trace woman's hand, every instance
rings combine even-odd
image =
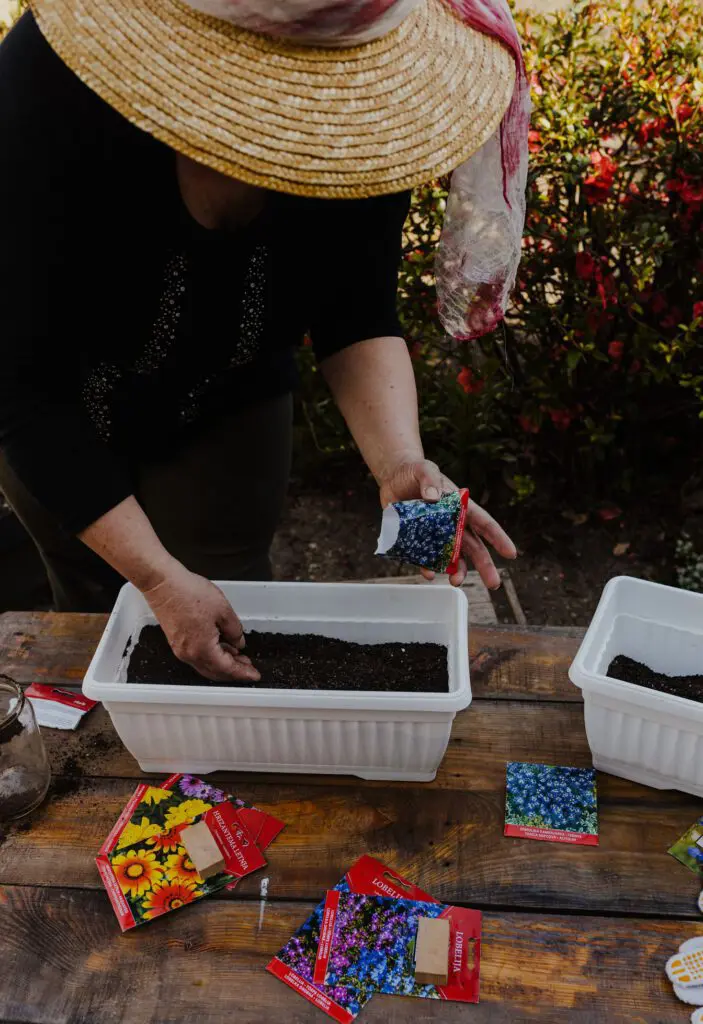
[[[242,680],[259,681],[260,675],[246,656],[241,653],[245,643],[242,625],[223,593],[216,585],[186,569],[183,565],[175,560],[161,582],[142,592],[159,622],[175,655],[206,678],[218,682]]]
[[[505,558],[513,559],[517,557],[515,545],[495,520],[471,499],[468,506],[466,524],[461,546],[462,555],[457,573],[450,578],[451,585],[460,586],[467,575],[467,560],[472,562],[488,589],[497,589],[500,585],[500,577],[487,547],[486,543]],[[380,497],[383,508],[393,502],[421,498],[428,501],[437,501],[442,494],[458,490],[457,486],[443,474],[435,464],[427,460],[401,462],[387,477],[380,481]],[[423,569],[424,576],[431,579],[435,574]]]

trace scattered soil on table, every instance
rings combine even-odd
[[[221,685],[284,689],[364,691],[448,693],[447,649],[439,644],[397,643],[365,645],[317,636],[252,632],[247,635],[246,652],[261,674],[261,682],[253,683],[247,681]],[[133,651],[128,668],[127,681],[131,683],[150,683],[157,680],[161,683],[198,685],[214,685],[174,656],[160,627],[145,626]]]
[[[697,702],[703,703],[703,675],[679,676],[672,676],[654,671],[642,664],[625,656],[620,655],[613,660],[608,669],[608,676],[654,690],[673,695],[684,697]]]

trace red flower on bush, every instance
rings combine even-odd
[[[472,370],[465,366],[457,376],[457,381],[467,394],[480,394],[484,389],[485,385],[484,381],[476,378]]]
[[[584,181],[584,191],[587,201],[592,204],[604,203],[610,193],[614,181],[617,165],[609,156],[598,151],[594,151],[591,155],[591,163],[594,168],[594,173],[588,176]]]
[[[624,342],[622,341],[616,340],[611,342],[608,347],[608,353],[611,358],[616,361],[621,360],[624,353]]]
[[[533,130],[528,131],[528,147],[530,152],[535,153],[540,151],[542,147],[541,134],[539,131]]]
[[[518,422],[522,430],[526,433],[537,434],[540,428],[538,423],[529,416],[524,414],[518,417]]]
[[[661,292],[656,292],[652,298],[651,305],[651,310],[656,314],[662,313],[667,309],[668,305],[666,298]]]
[[[694,109],[688,102],[681,102],[677,108],[676,112],[679,123],[689,119],[693,115]]]
[[[636,136],[639,143],[643,145],[652,139],[660,137],[668,126],[668,120],[664,117],[649,119],[643,123],[637,131]]]
[[[696,319],[703,318],[703,301],[699,301],[694,304],[693,309],[693,318]]]
[[[573,416],[571,412],[565,409],[547,409],[548,412],[553,423],[557,430],[563,431],[567,429],[572,422]]]
[[[584,251],[576,253],[576,273],[579,278],[583,280],[591,280],[596,274],[597,270],[597,266],[596,262],[590,253]]]
[[[677,326],[681,319],[681,310],[677,307],[672,307],[669,313],[661,321],[661,326],[665,328],[673,328]]]
[[[679,195],[683,203],[689,206],[703,203],[703,182],[695,179],[690,175],[680,170],[677,178],[668,181],[665,186],[668,191]]]

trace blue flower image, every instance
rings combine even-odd
[[[468,498],[458,491],[443,496],[435,503],[415,500],[393,503],[383,515],[394,517],[397,534],[393,543],[387,548],[380,538],[377,553],[394,559],[431,569],[438,572],[445,572],[452,561],[462,509]]]
[[[703,829],[703,816],[687,830],[687,832],[667,851],[696,875],[703,876]]]
[[[508,762],[507,770],[506,824],[566,831],[583,834],[598,835],[596,779],[594,770],[517,762]]]

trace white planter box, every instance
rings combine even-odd
[[[592,622],[570,670],[570,679],[583,690],[586,730],[595,768],[660,789],[676,789],[703,797],[703,704],[607,677],[608,666],[617,655],[625,655],[648,666],[652,670],[672,675],[703,674],[703,595],[627,577],[618,577],[607,583]]]
[[[83,693],[103,702],[122,741],[146,773],[187,772],[202,774],[219,770],[352,774],[368,779],[432,781],[444,754],[456,712],[470,705],[467,601],[459,589],[348,584],[247,583],[219,582],[247,630],[286,633],[310,633],[367,644],[391,642],[433,642],[448,646],[449,693],[443,694],[286,690],[220,686],[126,684],[128,655],[143,625],[156,622],[141,594],[129,584],[122,589],[84,681]],[[379,660],[379,678],[384,664]]]

